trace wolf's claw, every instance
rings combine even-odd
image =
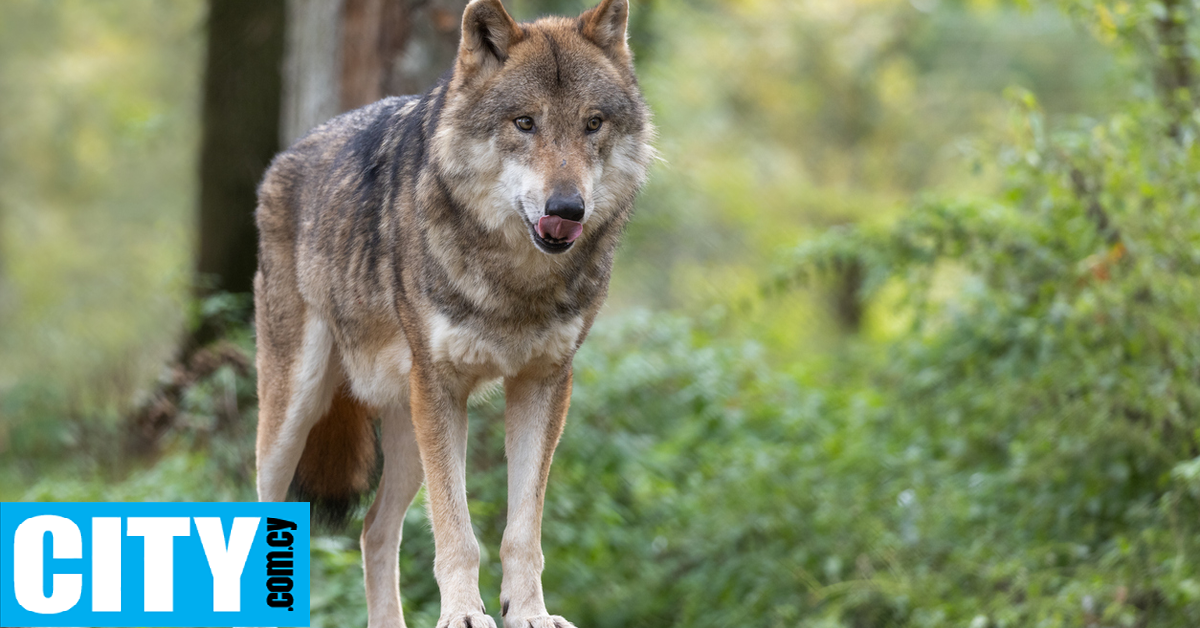
[[[560,616],[538,616],[524,619],[506,618],[505,623],[506,628],[576,628],[572,623]]]
[[[439,621],[436,628],[496,628],[496,625],[491,616],[481,613],[466,613],[466,614],[455,616],[445,620]]]

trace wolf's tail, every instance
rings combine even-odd
[[[313,523],[337,529],[344,526],[362,499],[377,483],[379,454],[373,416],[370,408],[351,396],[344,386],[340,386],[334,395],[330,408],[310,432],[290,488],[291,499],[310,502]]]

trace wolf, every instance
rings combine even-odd
[[[260,501],[279,501],[296,494],[313,503],[314,511],[345,515],[379,474],[376,494],[365,517],[361,538],[370,627],[404,627],[399,591],[398,552],[405,513],[424,482],[436,549],[434,572],[442,599],[438,628],[495,628],[478,590],[479,548],[469,518],[465,485],[468,395],[488,382],[503,381],[508,469],[507,523],[500,549],[503,570],[500,609],[506,628],[572,628],[570,623],[545,608],[541,578],[544,561],[540,543],[543,499],[553,453],[564,428],[572,384],[572,361],[606,296],[614,252],[654,155],[652,121],[638,85],[627,40],[628,0],[605,0],[576,18],[552,17],[517,24],[498,0],[472,0],[463,12],[460,46],[452,69],[425,95],[388,98],[340,116],[317,128],[272,160],[258,194],[259,266],[254,283],[259,410],[256,450],[257,490]]]

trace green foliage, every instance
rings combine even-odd
[[[777,250],[836,225],[899,214],[914,193],[929,187],[953,192],[991,190],[998,176],[975,176],[964,137],[984,133],[1004,119],[1005,103],[1000,91],[1013,83],[1038,91],[1052,115],[1083,110],[1103,112],[1119,106],[1123,92],[1109,88],[1114,75],[1112,54],[1050,6],[1027,12],[998,8],[976,9],[954,2],[891,0],[880,1],[692,2],[657,0],[650,8],[635,2],[631,14],[651,13],[653,52],[638,69],[660,131],[661,164],[652,175],[627,238],[614,281],[615,302],[671,306],[694,314],[718,303],[748,297]],[[816,320],[785,348],[793,352],[807,350],[835,331]],[[811,312],[824,306],[821,298],[786,305]],[[779,325],[780,316],[757,319],[755,327]]]
[[[1200,147],[1196,143],[1200,120],[1192,108],[1181,116],[1176,101],[1191,95],[1157,90],[1150,83],[1139,99],[1111,118],[1051,132],[1031,93],[1015,93],[1011,142],[998,153],[1006,185],[998,199],[924,203],[892,225],[841,230],[800,246],[785,284],[857,265],[866,269],[861,296],[892,315],[900,308],[909,323],[885,345],[886,357],[870,370],[870,384],[885,395],[880,413],[888,431],[901,431],[921,466],[906,500],[920,509],[910,546],[928,559],[936,557],[937,573],[903,581],[952,600],[910,615],[913,623],[965,622],[978,610],[984,625],[1123,625],[1190,626],[1200,622],[1200,512],[1192,475],[1200,458],[1200,332],[1193,323],[1200,306]],[[1147,67],[1178,62],[1170,48],[1133,41],[1127,47]],[[1196,41],[1195,12],[1177,14],[1192,43]],[[1149,28],[1162,30],[1154,11],[1144,11]]]
[[[141,388],[156,375],[177,338],[190,266],[198,92],[201,76],[203,5],[202,0],[109,2],[12,0],[0,3],[0,456],[17,450],[25,457],[54,454],[62,446],[76,445],[97,422],[115,423]]]

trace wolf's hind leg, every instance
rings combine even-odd
[[[367,601],[369,628],[405,628],[399,593],[398,554],[405,514],[423,481],[423,471],[408,404],[386,411],[381,418],[382,444],[384,455],[383,473],[375,499],[365,517],[361,539]]]
[[[571,371],[569,366],[555,366],[546,368],[536,368],[506,380],[505,445],[508,462],[508,519],[500,550],[503,572],[501,595],[502,614],[507,628],[574,628],[562,617],[549,615],[545,606],[541,581],[544,559],[541,548],[541,528],[544,495],[553,453],[564,427],[571,389]]]
[[[286,378],[285,392],[260,390],[260,399],[271,396],[270,402],[261,404],[256,447],[258,501],[283,501],[304,449],[310,430],[329,408],[340,372],[333,363],[336,359],[332,334],[324,322],[311,312],[305,312],[302,343],[289,359],[272,358],[283,362],[270,367],[277,371],[284,365],[291,366],[283,373],[275,373],[276,379]],[[260,358],[260,364],[267,366]]]

